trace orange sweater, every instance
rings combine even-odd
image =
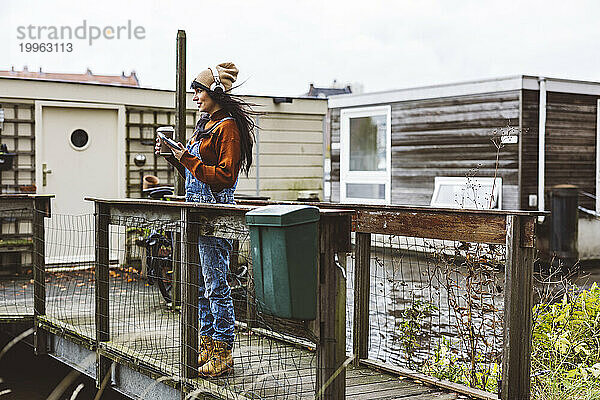
[[[186,168],[199,180],[209,185],[214,192],[220,191],[226,188],[230,188],[236,183],[239,173],[241,158],[241,147],[240,134],[237,126],[234,120],[228,120],[221,123],[208,137],[204,137],[201,142],[199,147],[199,151],[202,161],[191,154],[186,150],[179,162]],[[227,116],[224,110],[219,110],[212,115],[210,120],[206,125],[206,129],[211,127]],[[194,136],[192,143],[197,139]]]

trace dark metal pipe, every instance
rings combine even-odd
[[[578,261],[578,251],[577,247],[578,237],[578,187],[573,185],[559,185],[552,188],[551,195],[551,208],[552,214],[551,237],[550,246],[553,264],[557,265],[561,265],[565,268],[570,268]]]

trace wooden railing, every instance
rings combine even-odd
[[[509,213],[499,212],[442,210],[396,207],[388,207],[378,210],[360,207],[356,209],[356,256],[354,322],[354,352],[358,359],[373,367],[382,365],[368,361],[369,306],[371,234],[382,234],[457,241],[505,245],[506,253],[504,301],[504,345],[502,361],[502,382],[501,399],[529,398],[531,338],[526,334],[531,332],[532,304],[532,281],[533,273],[535,216],[527,213]],[[491,397],[483,391],[470,389],[428,377],[423,374],[399,369],[394,369],[399,373],[470,395],[484,397]]]
[[[466,388],[415,372],[368,360],[370,267],[372,236],[381,234],[445,240],[498,244],[505,246],[504,328],[501,399],[528,398],[530,377],[532,283],[536,213],[489,211],[475,211],[393,206],[373,206],[321,203],[312,203],[320,208],[319,243],[318,304],[317,321],[310,325],[317,340],[316,390],[324,399],[342,399],[345,393],[345,361],[346,325],[345,272],[336,259],[336,254],[345,260],[344,254],[351,251],[350,230],[356,231],[355,253],[353,351],[357,363],[377,367],[478,397],[495,398],[492,394]],[[111,353],[103,344],[111,339],[109,319],[109,226],[113,220],[123,217],[143,217],[148,220],[158,219],[182,222],[180,261],[180,333],[181,379],[184,385],[197,376],[198,321],[197,306],[198,252],[194,238],[200,235],[219,236],[226,227],[236,226],[245,227],[245,213],[258,206],[274,203],[241,201],[236,206],[140,200],[87,199],[95,202],[96,224],[96,264],[95,337],[98,354],[97,373],[98,384],[109,372]],[[43,216],[36,227],[37,249],[35,282],[36,294],[36,317],[42,318],[45,313]],[[37,348],[40,353],[45,350],[44,335],[40,331]]]
[[[22,230],[21,226],[25,223],[33,223],[35,218],[36,210],[46,216],[50,216],[50,201],[55,196],[51,195],[4,194],[0,194],[0,213],[4,213],[4,216],[12,218],[10,222],[4,221],[3,215],[0,214],[0,243],[5,242],[11,243],[7,245],[0,245],[0,251],[20,252],[29,254],[33,257],[33,238],[34,232],[30,230]],[[19,215],[7,215],[12,211],[20,211]],[[22,272],[23,268],[17,273]]]
[[[110,326],[109,265],[109,226],[113,220],[126,217],[142,217],[148,220],[181,222],[183,228],[179,261],[180,275],[180,304],[181,380],[185,383],[198,376],[198,251],[197,236],[203,235],[220,237],[235,226],[245,230],[245,214],[256,207],[240,205],[214,205],[143,200],[110,200],[89,198],[95,203],[96,225],[96,338],[98,348],[107,348],[101,344],[111,340]],[[343,320],[336,318],[345,313],[344,292],[337,290],[342,283],[343,272],[338,269],[335,259],[336,254],[350,252],[351,211],[321,210],[319,226],[318,306],[315,336],[317,340],[317,393],[322,387],[320,399],[343,399],[345,391],[345,371],[341,366],[345,360],[344,348],[346,339]],[[109,373],[110,361],[105,353],[98,356],[97,375],[98,382]]]
[[[307,203],[325,209],[334,207],[352,210],[354,214],[353,221],[353,230],[356,234],[354,251],[355,255],[353,340],[352,347],[356,362],[383,369],[476,397],[491,399],[496,398],[495,394],[431,377],[419,372],[404,369],[369,360],[368,351],[369,335],[371,331],[369,317],[372,235],[380,234],[444,240],[504,245],[506,263],[504,269],[505,273],[504,298],[502,374],[500,394],[501,399],[524,399],[530,397],[531,343],[531,329],[533,298],[533,268],[535,253],[535,230],[538,213],[515,211],[437,209],[426,207],[378,206],[351,204]],[[266,205],[271,202],[257,201],[239,201],[240,204]]]
[[[10,194],[8,195],[0,195],[0,218],[3,213],[8,213],[12,210],[22,210],[21,215],[26,216],[32,223],[32,231],[28,232],[16,232],[18,238],[23,239],[31,240],[31,246],[12,246],[12,250],[19,252],[26,252],[31,254],[33,269],[34,288],[33,293],[33,311],[32,315],[25,315],[21,314],[13,315],[1,315],[1,319],[15,320],[35,318],[37,316],[45,314],[45,271],[43,267],[38,267],[46,265],[44,257],[45,251],[44,219],[51,216],[51,199],[55,196],[51,195],[36,195]],[[44,354],[46,347],[46,334],[35,325],[34,344],[36,354]]]

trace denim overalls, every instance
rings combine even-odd
[[[230,288],[227,282],[227,276],[232,245],[231,240],[208,236],[199,236],[198,243],[200,267],[199,276],[199,331],[200,335],[211,337],[215,340],[225,342],[232,348],[234,337],[234,311]],[[234,204],[234,193],[237,182],[231,187],[216,193],[212,192],[209,185],[196,179],[190,171],[186,169],[186,179],[185,183],[186,201],[190,202],[219,203]],[[225,121],[233,118],[227,117],[216,123],[207,131],[199,134],[197,140],[192,145],[190,140],[186,146],[189,153],[201,159],[199,148],[202,138],[212,134],[215,128]]]

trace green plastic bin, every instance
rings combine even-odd
[[[318,229],[319,209],[313,206],[293,205],[271,205],[252,210],[246,214],[246,221],[249,227],[252,253],[255,294],[260,311],[283,318],[311,320],[316,318],[317,291]]]

